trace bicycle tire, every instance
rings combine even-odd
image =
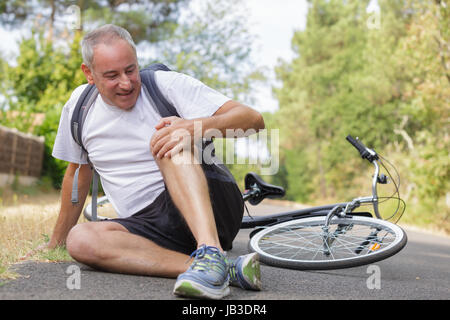
[[[344,218],[335,217],[331,221],[329,227],[331,231],[326,239],[330,239],[331,245],[325,244],[324,238],[327,233],[323,230],[326,216],[315,217],[295,219],[277,224],[264,229],[255,234],[248,242],[249,251],[258,253],[262,263],[278,267],[301,270],[323,270],[347,268],[370,264],[387,258],[399,252],[407,244],[407,235],[400,227],[392,223],[379,219],[356,216],[348,216]],[[375,232],[379,227],[381,235],[371,239],[368,232]],[[356,231],[354,235],[348,236],[349,231]],[[301,242],[308,243],[307,246],[302,247]],[[345,232],[337,230],[342,227]],[[369,241],[364,248],[363,243]],[[355,253],[363,247],[359,254]]]

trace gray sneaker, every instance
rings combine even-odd
[[[220,299],[226,296],[230,293],[228,276],[229,266],[226,257],[222,254],[218,248],[210,246],[202,245],[201,247],[192,253],[191,257],[195,256],[194,260],[188,270],[178,276],[173,293],[177,295],[194,298]]]
[[[261,281],[260,266],[257,253],[253,253],[241,256],[240,256],[230,264],[230,268],[229,272],[230,278],[230,285],[248,290],[254,290],[259,291],[262,287]]]

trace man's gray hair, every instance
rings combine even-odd
[[[121,39],[127,41],[132,48],[136,55],[136,46],[129,32],[125,29],[121,27],[111,24],[107,24],[92,31],[86,34],[81,42],[83,62],[85,64],[91,69],[92,69],[94,54],[94,50],[95,46],[101,43],[105,44],[109,44],[114,40]]]

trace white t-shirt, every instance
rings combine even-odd
[[[82,138],[83,144],[89,154],[89,158],[100,176],[103,188],[109,200],[120,217],[127,217],[132,215],[152,203],[165,188],[162,176],[150,150],[150,140],[155,131],[154,127],[161,117],[142,90],[134,107],[128,111],[123,110],[115,106],[109,105],[99,95],[90,109],[83,125]],[[168,101],[174,106],[181,117],[187,119],[194,119],[213,115],[229,98],[191,77],[183,74],[171,71],[156,71],[155,80],[161,92]],[[75,89],[62,111],[60,122],[52,154],[55,158],[74,163],[88,164],[86,155],[72,137],[70,123],[73,111],[77,101],[87,84]]]

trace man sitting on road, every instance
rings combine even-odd
[[[241,193],[234,182],[205,176],[203,165],[193,161],[193,151],[182,147],[181,142],[188,138],[194,144],[194,123],[201,125],[201,136],[205,135],[209,129],[219,130],[225,136],[226,129],[257,130],[264,128],[263,118],[258,112],[230,99],[189,76],[171,71],[157,71],[155,75],[158,88],[177,110],[180,117],[161,118],[144,93],[141,83],[135,45],[130,35],[125,29],[112,25],[105,25],[87,34],[82,41],[83,63],[81,67],[89,84],[95,84],[99,93],[85,120],[82,133],[83,144],[88,153],[83,152],[71,136],[70,119],[75,105],[86,84],[77,88],[63,109],[53,151],[53,157],[69,162],[62,185],[61,209],[48,248],[66,243],[68,252],[76,260],[92,267],[111,272],[169,277],[177,277],[174,294],[191,297],[222,298],[230,292],[228,284],[256,290],[260,290],[259,267],[256,254],[243,256],[231,262],[227,260],[223,250],[230,250],[232,242],[239,230],[243,213],[243,203]],[[99,174],[105,192],[120,218],[105,221],[76,224],[90,187],[92,175],[87,156]],[[79,165],[79,205],[71,204],[71,193],[75,170]],[[188,257],[192,253],[193,261]]]

